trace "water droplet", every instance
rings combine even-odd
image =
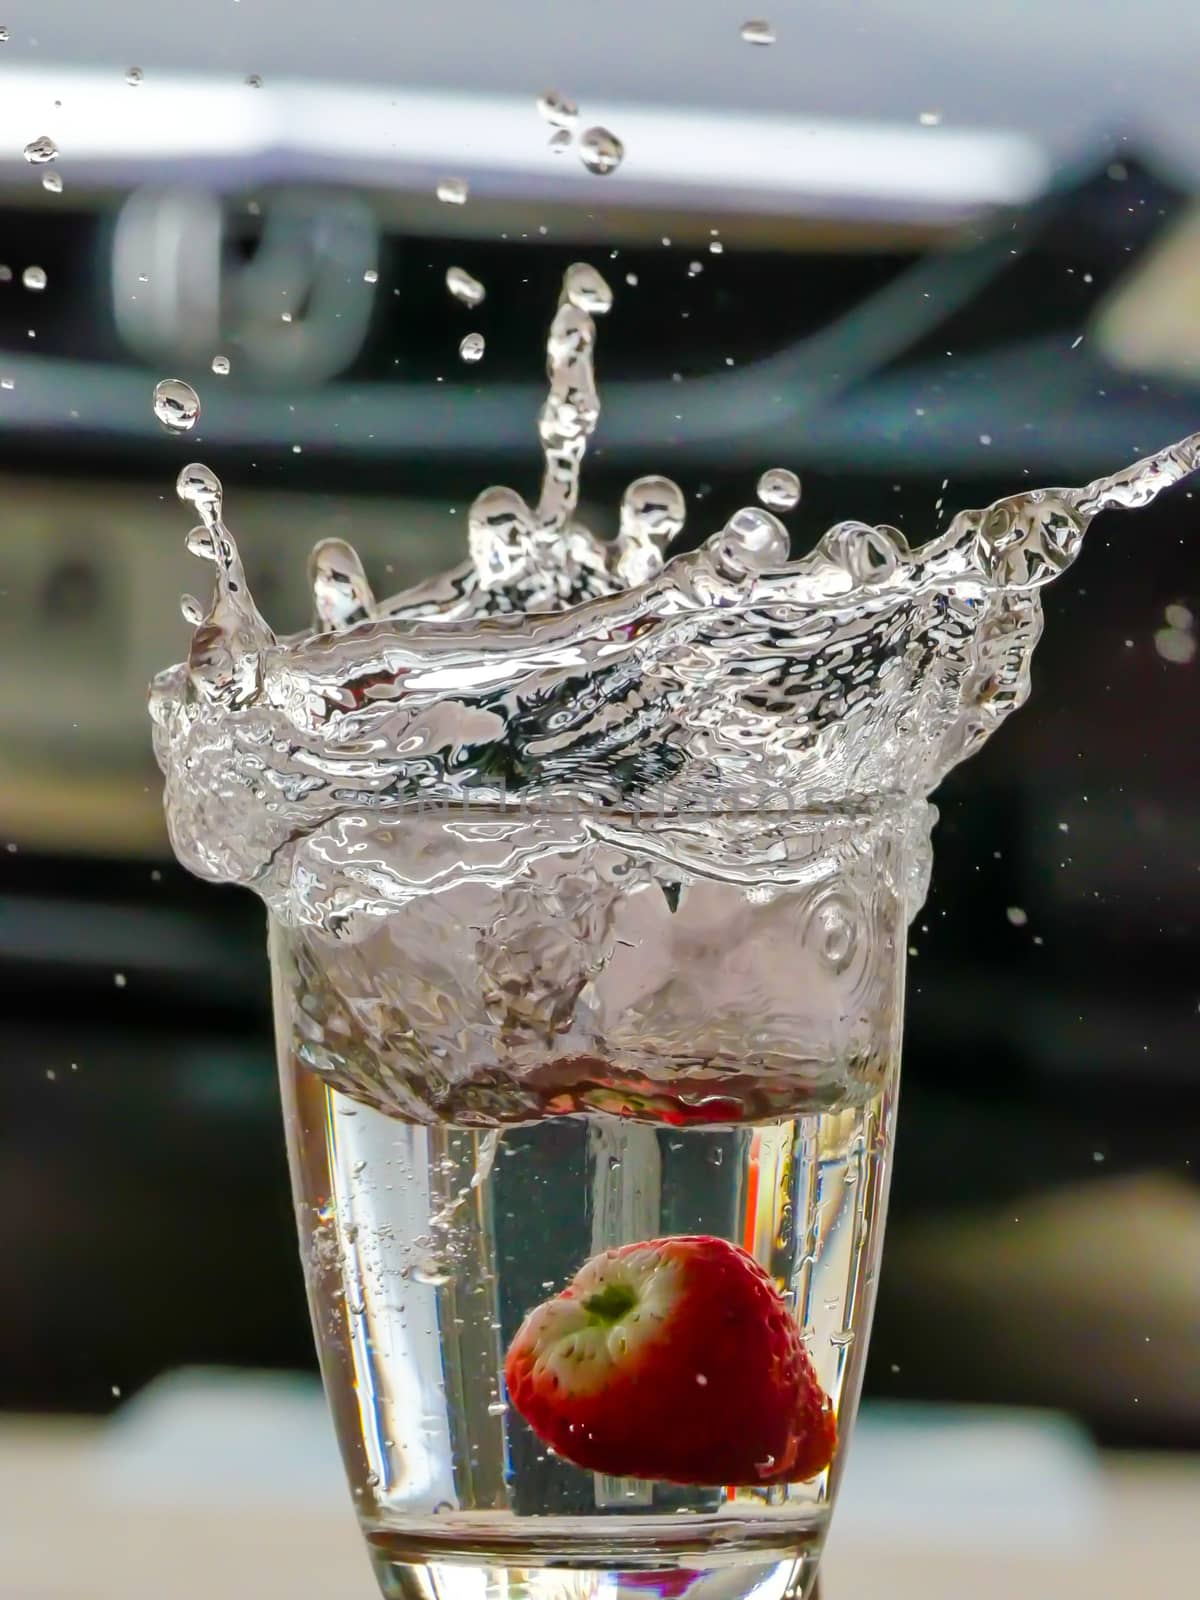
[[[41,266],[31,265],[25,268],[22,274],[22,284],[28,290],[39,292],[45,289],[47,282],[47,276],[45,271]]]
[[[702,262],[694,260],[689,263],[687,271],[689,277],[693,278],[701,274],[704,270]]]
[[[801,497],[801,484],[796,473],[787,468],[776,467],[764,471],[758,482],[756,492],[761,503],[775,510],[790,510],[795,508]]]
[[[9,40],[10,35],[8,27],[0,25],[0,44],[7,43]]]
[[[125,81],[129,86],[136,87],[142,84],[144,77],[143,69],[137,66],[131,66],[126,70],[125,77]]]
[[[979,436],[979,443],[984,446],[990,446],[994,440],[991,435],[987,433],[981,433]]]
[[[459,345],[459,354],[464,363],[475,364],[483,358],[485,351],[485,340],[483,334],[476,332],[471,332],[464,336]]]
[[[221,483],[214,471],[201,463],[190,463],[180,470],[176,483],[176,493],[180,500],[194,506],[206,524],[215,523],[220,517],[223,491]]]
[[[1023,908],[1014,905],[1006,908],[1006,916],[1009,923],[1015,927],[1025,927],[1028,922],[1028,914]]]
[[[938,126],[942,121],[943,113],[939,110],[930,109],[920,112],[918,120],[920,125],[928,127]]]
[[[442,1263],[428,1256],[416,1262],[411,1269],[411,1277],[416,1282],[434,1287],[443,1286],[451,1281],[451,1274]]]
[[[378,1486],[381,1480],[378,1473],[372,1471],[367,1473],[364,1481],[367,1488],[374,1488]]]
[[[195,626],[199,625],[203,621],[204,613],[202,605],[195,597],[189,594],[183,594],[180,599],[180,610],[184,620],[190,625]]]
[[[710,1150],[707,1158],[710,1165],[719,1166],[723,1165],[724,1150],[718,1146]]]
[[[1172,627],[1165,627],[1156,631],[1154,637],[1154,647],[1160,658],[1169,663],[1182,665],[1190,663],[1196,655],[1197,643],[1194,633],[1188,629]]]
[[[580,157],[585,167],[591,172],[598,175],[609,175],[621,165],[625,153],[623,143],[610,131],[600,126],[587,129],[581,136],[579,142]]]
[[[463,268],[452,266],[447,269],[445,280],[447,289],[454,298],[471,309],[484,302],[486,292],[484,285]]]
[[[7,264],[0,264],[0,283],[7,283],[12,281],[13,277],[13,271]]]
[[[714,255],[721,255],[724,251],[724,246],[722,242],[718,240],[714,240],[709,243],[708,249],[710,253]]]
[[[759,19],[745,21],[740,30],[740,35],[743,41],[749,44],[757,46],[770,46],[776,42],[776,34],[773,27],[768,21]]]
[[[367,268],[363,274],[363,281],[369,285],[373,285],[377,283],[379,278],[378,270],[373,268]]]
[[[0,381],[0,389],[10,391],[15,388],[15,383],[13,379],[9,378],[2,378]]]
[[[571,130],[564,128],[560,128],[553,133],[548,141],[548,148],[554,154],[559,155],[569,149],[573,141],[573,134]]]
[[[43,189],[48,192],[57,194],[63,192],[63,179],[57,171],[51,171],[44,174],[41,180]]]
[[[1096,1150],[1092,1152],[1093,1163],[1103,1163],[1105,1159],[1104,1151]]]
[[[612,308],[613,298],[611,287],[599,272],[587,263],[577,262],[569,266],[564,277],[563,294],[572,306],[593,315],[604,315]]]
[[[787,558],[790,543],[786,530],[773,514],[755,507],[746,507],[734,513],[722,531],[708,542],[715,555],[718,568],[726,577],[738,580],[763,570],[783,564]]]
[[[1167,605],[1164,612],[1164,617],[1168,626],[1172,628],[1188,630],[1194,627],[1194,616],[1190,609],[1184,605],[1176,603]]]
[[[115,972],[113,976],[114,986],[124,989],[127,985],[127,978],[125,974],[121,972]]]
[[[231,369],[231,364],[230,359],[227,355],[221,354],[217,354],[212,358],[211,369],[214,374],[220,376],[228,375]]]
[[[855,1335],[854,1329],[844,1328],[830,1333],[829,1338],[830,1344],[836,1347],[843,1348],[850,1345],[854,1341]]]
[[[506,1403],[502,1401],[496,1401],[488,1404],[486,1409],[489,1416],[499,1416],[504,1414],[508,1408]]]
[[[628,286],[634,287],[638,287],[639,279],[637,273],[633,272],[628,272],[625,276],[625,281]]]
[[[263,86],[263,79],[260,73],[249,73],[244,80],[246,86],[257,90]]]
[[[559,91],[551,89],[538,96],[536,109],[544,120],[557,128],[570,129],[578,119],[578,105]]]
[[[448,204],[461,205],[466,203],[469,193],[469,185],[465,179],[457,178],[448,178],[440,181],[436,188],[436,196],[439,201]]]
[[[55,160],[59,154],[59,150],[55,142],[47,135],[42,135],[28,143],[24,148],[23,154],[26,161],[32,164],[44,164]]]
[[[153,408],[155,416],[165,426],[174,431],[188,431],[194,426],[200,415],[200,402],[195,390],[182,379],[168,378],[160,381],[155,387],[153,395]]]

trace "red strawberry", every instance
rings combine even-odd
[[[813,1372],[794,1320],[770,1277],[748,1253],[716,1237],[677,1236],[624,1246],[592,1257],[560,1295],[539,1305],[526,1318],[508,1351],[505,1374],[510,1403],[558,1454],[586,1469],[616,1476],[710,1485],[759,1484],[810,1479],[830,1463],[836,1442],[836,1420]]]

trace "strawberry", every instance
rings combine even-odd
[[[587,1261],[564,1291],[530,1311],[508,1350],[505,1373],[510,1402],[538,1435],[564,1458],[586,1469],[615,1476],[709,1485],[756,1485],[812,1478],[830,1463],[836,1442],[836,1419],[808,1361],[796,1324],[772,1279],[746,1251],[714,1236],[673,1236],[608,1250]]]

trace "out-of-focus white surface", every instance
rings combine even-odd
[[[10,1419],[0,1424],[0,1600],[206,1600],[225,1595],[267,1600],[374,1600],[374,1585],[349,1505],[319,1390],[305,1381],[255,1375],[183,1373],[157,1385],[104,1424],[60,1419]],[[1183,1457],[1097,1457],[1075,1431],[1054,1418],[1027,1414],[890,1408],[863,1419],[824,1564],[824,1600],[1117,1600],[1190,1592],[1200,1558],[1200,1460]]]

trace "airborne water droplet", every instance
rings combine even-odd
[[[50,171],[42,176],[42,187],[48,192],[57,194],[63,191],[63,179],[57,171]]]
[[[220,376],[224,376],[229,374],[231,367],[230,359],[227,355],[221,354],[217,354],[212,358],[211,369],[214,374]]]
[[[464,363],[475,364],[481,360],[485,352],[485,340],[483,335],[477,332],[472,332],[464,336],[459,345],[459,354]]]
[[[439,1287],[451,1281],[451,1274],[436,1258],[426,1257],[416,1262],[411,1269],[411,1276],[414,1281],[430,1286]]]
[[[160,381],[155,387],[153,397],[153,413],[162,424],[173,431],[188,431],[194,426],[200,415],[200,400],[194,389],[182,379],[168,378]]]
[[[249,73],[245,79],[245,85],[253,89],[260,89],[263,85],[263,79],[261,74],[256,73]]]
[[[537,100],[537,110],[545,121],[558,128],[571,128],[578,119],[578,105],[559,91],[551,89],[540,95]]]
[[[454,298],[470,308],[476,307],[484,300],[486,292],[484,285],[463,268],[451,265],[447,270],[445,280],[447,289]]]
[[[47,274],[41,266],[31,265],[25,268],[22,274],[22,284],[28,290],[39,292],[45,289],[47,284]]]
[[[924,110],[920,113],[918,118],[920,125],[928,127],[939,126],[942,120],[942,112],[939,110]]]
[[[363,280],[366,284],[371,285],[377,284],[379,276],[377,269],[369,268],[363,272]]]
[[[776,34],[770,22],[760,19],[752,19],[743,23],[740,31],[740,35],[743,41],[749,44],[759,46],[770,46],[776,42]]]
[[[132,87],[136,87],[142,84],[144,77],[143,69],[137,66],[131,66],[126,71],[125,76],[125,80],[128,85]]]
[[[795,508],[801,497],[801,486],[798,476],[788,468],[777,467],[766,470],[759,479],[756,492],[761,503],[775,510],[790,510]]]
[[[440,181],[436,188],[436,196],[439,201],[448,204],[460,205],[465,204],[469,193],[469,185],[465,179],[457,178],[448,178]]]
[[[204,615],[204,611],[199,601],[193,595],[185,594],[180,597],[180,610],[184,620],[194,627],[202,622]]]
[[[559,128],[553,133],[548,142],[548,149],[555,154],[561,154],[570,148],[573,138],[573,134],[571,130],[564,128]]]
[[[59,154],[59,149],[53,140],[47,135],[42,135],[28,143],[24,148],[23,154],[26,161],[32,164],[44,164],[55,160]]]
[[[598,175],[609,175],[620,166],[625,153],[623,144],[610,130],[600,126],[587,129],[580,137],[579,146],[580,157],[585,167],[591,172]]]

